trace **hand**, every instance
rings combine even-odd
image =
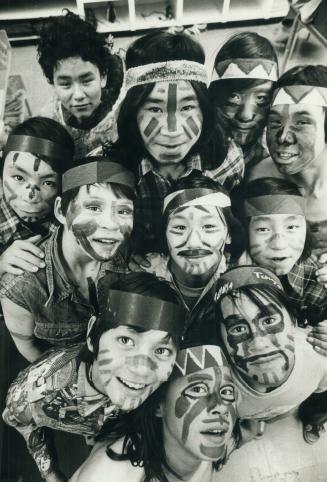
[[[313,349],[323,356],[327,356],[327,320],[323,320],[325,321],[320,322],[317,326],[312,328],[308,335],[307,340],[313,347]]]
[[[21,275],[24,271],[35,272],[40,268],[44,268],[45,264],[43,260],[44,256],[43,250],[34,244],[41,240],[41,235],[37,235],[25,240],[15,240],[0,257],[0,277],[5,273],[10,273],[16,275]]]
[[[128,265],[130,270],[134,272],[139,272],[146,271],[142,268],[147,268],[151,267],[151,263],[144,256],[135,254],[132,254],[130,258],[129,265]]]
[[[326,288],[327,288],[327,253],[324,253],[319,256],[318,261],[318,263],[322,266],[315,271],[317,281]]]

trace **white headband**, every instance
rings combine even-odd
[[[325,87],[302,85],[293,85],[276,89],[272,103],[272,106],[279,105],[303,104],[314,105],[318,105],[323,107],[327,107],[327,88]]]
[[[183,195],[183,201],[181,198],[181,202],[177,202],[174,208],[188,206],[195,206],[199,205],[203,206],[207,205],[214,206],[221,208],[227,207],[231,206],[231,202],[229,197],[223,193],[219,192],[212,192],[206,195],[203,189],[203,195],[200,194],[195,197],[192,196],[192,191],[196,190],[188,189],[190,190],[182,190],[174,192],[166,196],[164,200],[163,211],[164,212],[173,199],[174,199],[189,192],[191,195],[191,199],[185,201],[185,197]]]
[[[236,58],[232,59],[229,59],[216,63],[213,70],[211,81],[233,79],[257,79],[273,81],[277,81],[278,75],[278,67],[276,62],[268,59],[255,59]]]

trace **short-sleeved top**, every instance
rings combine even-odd
[[[48,342],[52,345],[64,345],[68,343],[84,342],[88,321],[95,311],[94,306],[81,295],[77,289],[68,278],[62,263],[58,250],[58,242],[61,235],[61,229],[59,226],[52,235],[40,246],[44,248],[46,269],[40,269],[35,273],[26,272],[18,277],[7,273],[2,277],[0,285],[0,296],[5,297],[33,314],[35,324],[34,331],[35,337]],[[103,263],[100,268],[97,279],[98,286],[101,279],[104,275],[110,276],[113,282],[117,280],[128,271],[125,261],[121,255],[117,255],[114,259]]]
[[[285,416],[297,409],[300,404],[310,396],[313,392],[322,392],[327,390],[327,366],[325,358],[314,351],[312,347],[306,340],[307,333],[303,329],[298,328],[295,334],[295,365],[289,377],[282,385],[267,393],[261,393],[253,389],[246,383],[243,380],[235,369],[232,370],[234,382],[241,396],[241,400],[238,406],[238,414],[241,419],[247,419],[270,420],[280,416]]]

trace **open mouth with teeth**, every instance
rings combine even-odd
[[[213,439],[220,439],[225,437],[228,431],[228,429],[222,428],[220,429],[210,429],[205,431],[201,431],[201,434],[207,437],[209,437]]]
[[[127,380],[117,377],[117,380],[125,387],[134,391],[138,391],[143,390],[150,385],[146,384],[143,384],[131,382]]]
[[[96,238],[98,239],[93,239],[93,241],[100,244],[112,246],[119,242],[119,241],[115,239],[103,238]]]
[[[211,255],[212,253],[211,251],[204,249],[194,249],[190,250],[184,250],[179,252],[178,255],[179,256],[190,258],[202,258],[200,257]]]
[[[296,157],[299,155],[295,153],[282,152],[278,151],[277,154],[281,160],[288,161],[294,157]]]

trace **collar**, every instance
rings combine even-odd
[[[93,413],[99,408],[103,408],[103,422],[108,418],[112,417],[117,416],[120,410],[116,406],[112,404],[109,398],[105,395],[101,393],[91,386],[87,378],[86,368],[86,364],[83,362],[81,362],[78,370],[77,389],[77,409],[79,413],[82,417],[86,417]]]
[[[152,172],[158,176],[162,177],[160,173],[154,166],[149,157],[147,157],[142,159],[139,167],[139,171],[140,179],[146,175],[150,172]],[[186,176],[193,170],[197,170],[202,171],[202,165],[200,156],[196,154],[196,155],[191,156],[185,161],[186,170],[182,177]]]

